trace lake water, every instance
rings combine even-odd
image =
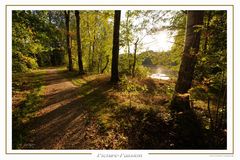
[[[158,73],[154,74],[153,74],[148,77],[150,77],[154,79],[168,80],[170,79],[166,74]]]
[[[154,72],[153,74],[149,75],[150,78],[157,79],[165,80],[169,80],[171,78],[166,74],[167,72],[167,70],[162,68],[163,67],[154,67],[156,68],[152,68]]]

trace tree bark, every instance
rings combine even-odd
[[[89,72],[92,71],[91,58],[92,43],[91,40],[92,42],[91,38],[90,27],[89,22],[87,19],[87,26],[88,34],[90,41],[89,39],[89,44],[88,48],[89,46],[88,55],[88,70]],[[89,17],[87,13],[87,17],[89,20]]]
[[[66,31],[67,37],[66,35],[67,41],[67,45],[68,57],[69,63],[68,70],[71,71],[73,70],[72,61],[71,45],[71,40],[70,33],[69,29],[70,30],[69,24],[70,20],[70,11],[65,11],[64,14],[65,12],[65,17]]]
[[[132,70],[132,77],[135,77],[135,72],[137,57],[136,56],[137,52],[137,48],[139,40],[138,38],[137,40],[134,44],[135,48],[134,46],[134,56]]]
[[[92,70],[91,67],[92,69],[91,64],[91,45],[92,47],[91,42],[89,42],[89,48],[88,52],[89,50],[88,55],[88,71],[91,71]]]
[[[100,54],[99,52],[98,59],[98,73],[101,73],[102,64],[102,60],[103,54],[102,51]]]
[[[96,35],[94,30],[94,34],[92,46],[92,57],[91,61],[92,71],[94,71],[95,67],[96,66],[94,57],[95,55],[95,46],[96,42],[96,38],[95,34]]]
[[[119,36],[120,22],[121,12],[120,10],[116,10],[115,12],[114,19],[114,26],[113,41],[112,56],[112,60],[111,77],[111,82],[116,83],[119,81],[118,65],[119,49]]]
[[[81,41],[80,26],[80,15],[79,11],[75,11],[76,21],[77,38],[78,56],[78,62],[79,70],[79,74],[82,75],[84,74],[82,59],[82,52]]]
[[[104,67],[101,71],[101,73],[105,73],[104,72],[108,65],[109,61],[109,55],[107,55],[106,58],[107,61],[105,66]]]
[[[193,78],[194,70],[196,63],[197,59],[197,55],[199,50],[200,39],[201,33],[198,27],[203,24],[203,20],[204,12],[202,11],[188,11],[187,16],[187,22],[186,29],[185,42],[183,54],[179,72],[178,75],[178,79],[175,88],[175,92],[172,99],[171,106],[178,110],[186,110],[190,109],[189,98],[188,91],[191,87]]]
[[[130,37],[129,28],[129,11],[127,11],[126,14],[126,35],[127,47],[128,61],[129,72],[131,72],[131,68],[130,53],[130,48],[129,35]]]

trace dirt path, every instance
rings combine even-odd
[[[72,82],[64,77],[64,73],[59,72],[55,69],[46,69],[46,74],[42,74],[44,81],[44,92],[43,103],[40,110],[36,112],[36,116],[27,126],[29,131],[26,143],[23,148],[46,149],[65,149],[72,148],[70,149],[79,148],[91,148],[91,140],[86,139],[89,128],[87,127],[88,113],[85,109],[85,106],[82,105],[80,100],[81,96],[79,93],[79,87],[75,86]]]
[[[174,117],[171,116],[169,108],[165,105],[167,101],[165,94],[166,83],[169,82],[149,79],[141,82],[148,87],[149,94],[145,93],[138,97],[133,97],[133,106],[128,106],[128,97],[125,92],[121,92],[113,87],[109,82],[109,77],[102,75],[87,75],[80,78],[75,76],[78,81],[80,86],[75,86],[67,77],[71,74],[55,69],[44,69],[43,74],[39,75],[43,81],[44,90],[42,104],[40,104],[40,108],[29,122],[24,125],[27,132],[24,140],[23,149],[128,149],[144,149],[195,148],[203,148],[205,142],[203,141],[201,127],[195,114],[180,114]],[[154,108],[145,107],[144,105],[156,107]],[[159,92],[156,96],[155,91]],[[155,90],[160,88],[162,90]]]

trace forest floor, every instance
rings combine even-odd
[[[212,147],[207,144],[210,138],[206,138],[206,131],[201,126],[201,122],[197,116],[192,112],[187,114],[181,113],[173,115],[169,108],[170,100],[174,85],[173,81],[154,80],[149,78],[139,79],[127,79],[127,82],[131,82],[131,85],[134,89],[130,91],[123,87],[125,84],[113,85],[109,82],[110,76],[105,74],[77,76],[76,72],[70,73],[60,68],[48,68],[22,76],[14,76],[13,87],[18,92],[13,92],[13,148],[26,149],[192,149],[207,148]]]

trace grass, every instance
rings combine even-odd
[[[42,100],[41,96],[43,95],[44,86],[42,85],[42,81],[41,74],[45,73],[43,71],[33,71],[35,72],[27,73],[23,73],[13,74],[13,85],[12,83],[13,89],[13,96],[19,97],[19,101],[14,104],[13,107],[12,117],[12,121],[13,129],[12,127],[13,137],[13,149],[17,149],[22,147],[22,144],[24,144],[25,135],[27,134],[27,130],[24,126],[24,124],[31,120],[34,116],[34,112],[38,110],[39,104],[40,104]],[[15,99],[17,98],[12,98]]]

